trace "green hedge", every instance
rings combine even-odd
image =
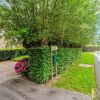
[[[29,66],[30,66],[29,70],[30,70],[29,74],[29,78],[34,82],[39,83],[43,83],[47,81],[47,79],[48,81],[51,75],[50,59],[50,49],[47,47],[43,47],[45,48],[35,48],[27,50],[29,51],[30,60],[29,61]]]
[[[68,65],[72,63],[77,59],[79,58],[81,51],[81,49],[77,48],[59,48],[58,51],[58,58],[57,56],[58,60],[58,73],[61,73],[67,66]]]
[[[29,78],[34,82],[39,83],[43,83],[47,81],[51,76],[51,72],[50,57],[50,51],[49,47],[44,47],[46,48],[35,48],[27,50],[29,51],[30,61],[29,59],[29,64],[30,68],[29,66],[30,71],[29,74]],[[58,73],[60,73],[66,68],[68,64],[70,64],[76,59],[77,59],[80,53],[80,49],[68,48],[59,48],[58,53],[58,58],[57,56],[58,64]]]
[[[28,54],[26,53],[28,52],[24,49],[1,49],[0,52],[0,61],[10,60],[11,59],[17,56],[24,55]]]

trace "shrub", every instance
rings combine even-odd
[[[0,52],[0,61],[10,60],[11,59],[17,56],[24,55],[28,54],[26,53],[28,52],[24,49],[1,49]]]
[[[58,51],[58,58],[57,56],[58,62],[58,73],[61,73],[68,65],[72,63],[77,59],[78,59],[80,55],[81,49],[77,48],[59,48]]]
[[[27,76],[29,71],[28,62],[25,60],[21,60],[23,61],[19,61],[15,64],[14,68],[16,73],[19,74],[26,76]]]
[[[41,48],[37,47],[39,48],[35,48],[29,49],[29,54],[30,58],[29,62],[30,66],[29,64],[30,68],[29,66],[30,73],[29,71],[29,77],[33,82],[40,83],[44,83],[45,82],[50,78],[51,74],[50,59],[50,49],[47,47]]]

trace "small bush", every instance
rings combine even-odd
[[[29,69],[28,62],[25,60],[21,60],[23,61],[19,61],[15,64],[14,68],[16,73],[19,74],[26,76],[28,75]]]

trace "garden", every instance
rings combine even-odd
[[[82,48],[88,44],[93,44],[95,40],[95,36],[96,16],[96,4],[95,0],[94,1],[86,0],[67,0],[69,1],[61,0],[39,0],[41,1],[35,0],[15,0],[17,1],[9,0],[3,0],[5,1],[0,1],[0,32],[4,31],[3,35],[2,35],[7,43],[7,48],[5,49],[0,49],[0,61],[4,61],[9,60],[15,61],[16,63],[14,67],[16,73],[28,78],[30,80],[36,83],[37,84],[47,84],[52,87],[60,88],[64,89],[83,93],[89,95],[91,95],[92,91],[94,91],[94,95],[96,90],[94,71],[94,54],[92,53],[86,52],[82,52]],[[57,47],[56,50],[52,50],[52,46]],[[85,66],[85,64],[90,65],[90,67]],[[9,47],[14,46],[15,48],[10,49],[12,48]],[[16,50],[16,46],[18,47]]]

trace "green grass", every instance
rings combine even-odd
[[[22,55],[24,56],[19,56],[12,59],[12,61],[18,61],[26,59],[29,59],[29,56],[27,55]]]
[[[80,58],[79,63],[84,64],[94,64],[94,53],[88,52],[82,52],[81,55],[81,60]]]
[[[70,66],[61,76],[60,74],[60,78],[58,80],[53,83],[52,84],[53,87],[57,87],[62,88],[68,90],[72,90],[83,93],[87,94],[91,94],[92,89],[95,88],[95,84],[93,72],[94,72],[93,68],[85,68],[79,67],[75,65]]]
[[[94,73],[94,66],[93,66],[89,68],[84,67],[80,67],[77,65],[82,64],[93,64],[94,62],[94,53],[89,53],[85,52],[87,53],[82,53],[81,56],[80,60],[78,60],[78,62],[69,66],[61,75],[60,74],[58,80],[55,80],[51,83],[49,84],[53,87],[55,87],[64,89],[73,91],[80,92],[86,94],[91,95],[92,91],[92,89],[96,90],[95,76]]]

